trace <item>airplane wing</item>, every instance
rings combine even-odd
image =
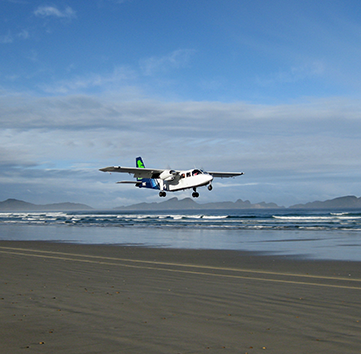
[[[113,172],[126,173],[133,174],[135,178],[159,178],[159,175],[165,170],[163,169],[157,169],[145,168],[131,167],[111,166],[112,167],[107,167],[100,169],[100,171],[105,172]]]
[[[233,177],[239,176],[245,174],[242,172],[211,172],[207,171],[208,173],[214,177],[224,178]]]
[[[162,169],[145,168],[131,167],[111,166],[100,169],[100,171],[105,172],[111,172],[126,173],[133,174],[135,178],[159,178],[160,174],[166,170]],[[242,172],[214,172],[206,171],[214,177],[224,178],[233,177],[239,176],[245,174]],[[173,172],[179,173],[179,171],[175,171]]]

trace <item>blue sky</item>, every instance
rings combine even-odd
[[[361,78],[361,4],[356,1],[285,1],[145,0],[51,1],[1,0],[0,8],[0,200],[15,198],[35,203],[48,203],[66,201],[83,202],[99,209],[145,201],[159,201],[157,193],[114,184],[118,180],[130,178],[126,175],[102,174],[97,169],[110,165],[133,166],[136,156],[142,155],[148,167],[191,168],[197,166],[205,169],[242,171],[246,174],[238,179],[216,181],[212,192],[201,190],[200,202],[247,199],[254,203],[264,201],[288,206],[296,203],[328,199],[343,195],[360,195],[361,175],[359,159],[361,127],[360,104]],[[189,191],[168,196],[188,197]]]

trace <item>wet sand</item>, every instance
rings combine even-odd
[[[303,260],[233,251],[180,250],[98,245],[83,245],[39,242],[13,242],[1,241],[0,249],[0,353],[263,353],[361,353],[361,268],[359,262],[342,262]]]

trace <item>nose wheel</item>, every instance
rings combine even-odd
[[[207,188],[208,188],[209,192],[210,191],[214,188],[213,187],[210,183]]]

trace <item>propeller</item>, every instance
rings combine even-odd
[[[164,170],[159,176],[159,178],[165,181],[172,181],[178,174],[178,172],[174,170]]]

